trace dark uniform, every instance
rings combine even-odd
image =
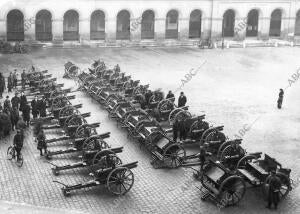
[[[8,92],[11,92],[13,87],[13,80],[12,73],[10,73],[10,77],[9,75],[7,84]]]
[[[16,93],[15,95],[11,100],[12,108],[16,108],[19,109],[20,101],[20,99],[17,95]]]
[[[15,107],[16,108],[12,108],[11,115],[12,130],[14,130],[16,128],[18,120],[19,120],[19,110]]]
[[[6,112],[11,112],[12,108],[10,100],[8,98],[9,98],[8,95],[6,101],[5,99],[3,106],[3,110]]]
[[[45,135],[43,131],[44,130],[40,130],[39,134],[37,136],[38,145],[37,143],[37,149],[40,150],[40,155],[43,156],[43,154],[42,150],[44,149],[44,153],[46,154],[47,150],[47,145],[45,141]]]
[[[27,104],[23,107],[22,112],[24,121],[27,125],[28,126],[29,126],[30,118],[30,106]]]
[[[26,80],[26,74],[24,69],[23,72],[21,75],[21,80],[22,88],[25,88]]]
[[[280,179],[276,176],[274,172],[272,172],[271,175],[269,182],[268,200],[268,204],[267,208],[271,208],[271,207],[273,203],[276,210],[279,202],[279,193],[281,185],[281,183]]]
[[[277,105],[278,109],[281,109],[283,100],[284,92],[281,88],[279,94],[279,96],[277,101]]]
[[[175,97],[173,93],[170,91],[169,91],[166,97],[166,99],[171,99],[173,103],[175,101]]]
[[[16,88],[17,84],[17,75],[16,70],[15,68],[13,75],[13,87]]]
[[[20,154],[23,146],[23,138],[20,131],[18,130],[17,134],[14,137],[13,143],[15,147],[15,149],[17,153],[17,160],[18,162],[20,158]]]
[[[179,126],[179,121],[177,120],[176,119],[173,125],[173,141],[176,142],[177,142],[178,132],[180,127]]]
[[[27,99],[25,95],[23,95],[25,94],[21,95],[20,100],[20,106],[19,110],[23,112],[23,109],[26,104],[27,106]]]
[[[40,114],[40,117],[46,117],[46,111],[47,105],[45,99],[41,99],[43,100],[39,100],[38,103],[38,110]]]
[[[2,98],[2,95],[5,89],[5,79],[2,74],[1,72],[0,74],[0,98]]]
[[[39,112],[38,111],[38,103],[37,99],[35,99],[31,101],[31,105],[32,113],[34,119],[37,118]]]
[[[185,106],[186,102],[187,102],[187,98],[186,97],[183,93],[182,91],[181,94],[178,99],[178,107],[182,107]]]
[[[179,136],[180,140],[185,140],[187,136],[187,133],[185,125],[185,121],[183,120],[182,119],[179,123],[179,133],[180,135]]]

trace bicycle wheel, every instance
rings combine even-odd
[[[8,160],[12,160],[14,157],[14,147],[13,146],[9,146],[7,150],[7,158]]]
[[[22,154],[20,154],[19,159],[20,160],[16,161],[16,165],[19,167],[22,167],[23,163],[23,158]]]

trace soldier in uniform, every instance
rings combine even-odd
[[[281,109],[283,100],[284,93],[283,89],[280,89],[279,96],[277,101],[277,105],[278,109]]]
[[[26,128],[26,124],[21,116],[20,116],[16,126],[16,130],[17,129],[21,130],[21,134],[24,140],[24,131]]]
[[[0,75],[0,98],[2,98],[2,95],[5,89],[5,79],[3,75],[2,74],[1,72]]]
[[[11,100],[12,108],[16,108],[15,107],[18,109],[19,109],[20,101],[20,97],[19,99],[18,94],[16,91],[15,95]]]
[[[21,92],[20,102],[20,106],[19,110],[23,112],[23,109],[24,107],[27,103],[27,99],[24,93],[25,92]]]
[[[171,90],[170,90],[167,95],[166,98],[167,99],[171,99],[173,103],[175,101],[175,97]]]
[[[47,145],[45,141],[46,137],[45,139],[45,135],[42,129],[41,129],[38,135],[37,136],[37,142],[38,140],[37,148],[40,152],[40,156],[43,156],[43,154],[42,150],[44,149],[44,153],[46,154],[47,150]]]
[[[23,137],[21,133],[21,129],[20,131],[18,128],[17,133],[14,137],[13,142],[13,146],[14,144],[17,155],[17,161],[21,160],[20,159],[20,156],[23,145]]]
[[[8,92],[11,92],[13,87],[13,78],[12,73],[11,71],[9,77],[8,75],[8,80],[7,84]]]
[[[178,100],[178,107],[182,107],[185,106],[185,105],[187,101],[187,99],[185,95],[184,96],[184,92],[181,92],[179,97]]]
[[[27,103],[26,106],[25,104],[22,110],[23,117],[24,121],[29,128],[30,116],[30,107]]]
[[[24,69],[23,72],[21,75],[21,80],[22,88],[24,89],[25,88],[26,80],[26,74]]]
[[[33,119],[36,119],[39,113],[38,110],[38,103],[37,96],[35,96],[33,100],[31,102],[31,107],[32,111]]]
[[[269,184],[268,199],[268,203],[267,208],[270,210],[273,203],[276,210],[279,202],[279,193],[281,185],[281,181],[280,180],[276,175],[276,173],[274,169],[272,170],[271,171],[271,175],[269,179]]]
[[[177,118],[173,124],[173,141],[176,142],[177,142],[178,132],[180,127],[179,126],[179,122]]]
[[[46,117],[46,107],[47,109],[46,99],[43,97],[42,99],[38,101],[38,110],[40,114],[40,117]]]
[[[7,112],[11,112],[12,108],[11,103],[9,99],[9,96],[6,96],[6,100],[4,102],[3,107],[3,111]]]
[[[14,69],[13,78],[13,87],[16,88],[17,86],[17,69]]]
[[[19,111],[17,107],[13,107],[11,113],[11,117],[12,129],[14,132],[15,127],[16,128],[18,120],[19,120]]]
[[[181,120],[179,123],[179,136],[180,140],[185,140],[187,136],[185,124],[185,120]]]

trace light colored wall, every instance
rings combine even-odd
[[[0,38],[6,38],[6,17],[8,12],[13,9],[19,9],[24,15],[25,21],[35,16],[39,10],[46,9],[52,13],[52,31],[54,40],[62,40],[63,32],[63,17],[65,12],[71,9],[76,10],[79,15],[79,31],[81,39],[85,40],[89,40],[90,32],[90,17],[93,11],[99,9],[105,12],[106,28],[106,35],[107,41],[115,41],[116,35],[116,19],[118,12],[125,9],[129,11],[131,16],[131,20],[139,18],[143,12],[149,9],[154,11],[155,15],[155,40],[159,41],[164,40],[165,34],[165,23],[166,15],[170,9],[176,9],[179,13],[179,39],[184,41],[188,39],[190,14],[194,9],[198,9],[202,11],[202,38],[220,38],[222,31],[222,20],[224,12],[228,9],[233,9],[236,13],[236,24],[242,19],[247,17],[248,12],[254,8],[259,9],[259,37],[268,37],[269,31],[270,17],[273,10],[279,7],[283,12],[283,17],[281,31],[282,37],[286,37],[289,33],[293,33],[295,26],[295,21],[296,13],[300,8],[300,2],[296,0],[42,0],[0,0]],[[33,24],[25,33],[25,40],[35,40],[35,30]],[[131,41],[139,41],[141,36],[140,27],[131,33]],[[244,38],[246,30],[241,30],[236,37]]]

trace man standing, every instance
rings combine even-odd
[[[43,154],[42,150],[44,149],[44,154],[48,153],[47,152],[47,145],[45,141],[46,137],[45,139],[45,135],[42,129],[41,129],[38,135],[37,136],[37,142],[38,140],[37,148],[40,152],[40,156],[43,156]]]
[[[16,92],[14,97],[11,99],[12,107],[12,108],[16,108],[19,109],[20,102],[20,98],[18,97],[18,93]]]
[[[173,101],[171,102],[175,102],[175,97],[171,90],[170,90],[167,95],[166,98],[167,99],[169,99]]]
[[[46,117],[46,110],[47,106],[45,98],[43,96],[42,100],[39,100],[38,103],[38,108],[40,115],[40,117]]]
[[[14,69],[13,78],[13,87],[16,88],[17,86],[17,69]]]
[[[284,93],[283,89],[280,89],[279,96],[277,101],[277,105],[278,109],[281,109],[283,100]]]
[[[181,141],[186,139],[186,135],[187,135],[186,131],[185,120],[182,119],[179,123],[179,137]]]
[[[27,99],[24,93],[25,92],[21,92],[20,103],[20,109],[19,110],[23,112],[23,109],[24,107],[27,103]]]
[[[179,97],[178,100],[178,105],[179,109],[180,107],[184,107],[187,101],[187,99],[183,92],[181,92]]]
[[[30,116],[30,107],[27,103],[26,106],[25,104],[22,110],[23,117],[24,121],[29,128]]]
[[[10,74],[8,78],[7,89],[8,87],[8,92],[11,92],[13,87],[13,77],[11,71]]]
[[[5,79],[3,75],[2,74],[1,72],[0,75],[0,98],[2,98],[2,95],[5,89]]]
[[[19,112],[18,108],[14,107],[13,106],[11,113],[11,118],[12,128],[13,132],[15,128],[16,128],[18,120],[19,120]]]
[[[3,110],[7,112],[11,112],[12,108],[11,103],[9,99],[9,96],[6,96],[6,100],[4,102],[3,106]]]
[[[24,69],[23,72],[21,75],[21,80],[22,88],[24,89],[25,88],[26,80],[26,74]]]
[[[271,174],[269,179],[269,183],[268,200],[268,204],[267,208],[271,209],[272,204],[274,204],[275,209],[277,209],[277,207],[279,200],[279,193],[281,185],[281,181],[280,180],[276,175],[276,174],[275,170],[271,170]]]
[[[14,137],[13,144],[15,147],[15,148],[17,155],[17,161],[21,160],[20,159],[20,156],[23,145],[23,137],[21,133],[21,130],[17,130],[17,134]]]
[[[38,105],[37,96],[35,96],[33,100],[31,102],[31,107],[33,118],[34,119],[36,119],[38,115],[39,111],[38,113]]]
[[[178,133],[180,127],[179,126],[179,122],[177,118],[173,124],[173,128],[172,126],[173,130],[173,140],[176,144],[177,141]]]

